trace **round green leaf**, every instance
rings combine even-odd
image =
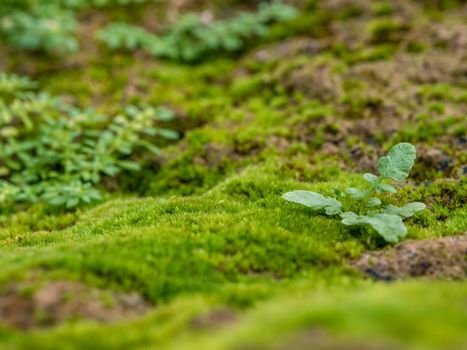
[[[301,204],[311,208],[316,211],[322,211],[324,210],[327,215],[335,215],[341,213],[342,204],[338,201],[332,198],[326,197],[314,192],[299,190],[296,191],[288,192],[281,196],[286,200],[295,203]]]
[[[427,206],[423,203],[419,202],[415,202],[407,204],[406,205],[402,207],[398,207],[393,205],[389,205],[384,208],[382,212],[383,213],[400,216],[403,219],[408,218],[414,215],[418,212],[425,209],[426,207]]]
[[[387,178],[390,178],[397,181],[400,181],[407,178],[416,158],[416,150],[414,146],[409,143],[399,143],[392,148],[389,152],[387,156],[380,158],[378,162],[378,169],[381,175]]]
[[[363,177],[367,182],[372,183],[376,182],[378,178],[377,176],[370,173],[365,173],[363,176]]]

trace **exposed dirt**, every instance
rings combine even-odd
[[[316,39],[306,38],[291,38],[293,39],[288,39],[281,42],[264,46],[250,53],[245,60],[250,60],[253,58],[260,62],[263,62],[279,60],[283,60],[287,58],[293,58],[299,55],[304,55],[311,56],[323,51],[323,43]]]
[[[288,76],[284,77],[283,84],[288,90],[299,91],[305,94],[311,98],[317,99],[321,101],[329,101],[338,98],[341,94],[341,88],[342,84],[340,76],[337,74],[333,73],[331,65],[325,62],[313,65],[304,65],[290,72]]]
[[[220,167],[226,160],[233,159],[238,159],[238,155],[228,146],[215,143],[207,143],[204,147],[202,153],[193,158],[193,163],[199,165],[206,166],[209,168],[213,168]]]
[[[0,323],[12,328],[25,329],[51,326],[74,319],[83,319],[106,323],[113,322],[126,318],[142,314],[148,310],[150,306],[138,293],[126,293],[98,290],[77,282],[59,281],[53,281],[37,287],[30,282],[12,283],[6,286],[0,294]]]
[[[420,146],[418,149],[418,162],[421,162],[424,166],[428,168],[435,169],[438,171],[445,172],[450,168],[452,168],[453,164],[453,160],[447,155],[445,151],[434,147],[430,148],[425,146]]]
[[[446,279],[459,280],[467,278],[467,234],[462,235],[403,242],[390,249],[365,253],[358,261],[353,261],[352,265],[364,274],[375,279],[387,281],[417,277],[423,277],[435,279]]]

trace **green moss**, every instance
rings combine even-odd
[[[291,348],[310,334],[313,342],[304,347],[320,348],[320,339],[337,346],[428,349],[461,348],[466,347],[464,300],[467,284],[419,280],[384,284],[367,281],[347,266],[349,260],[359,258],[364,251],[379,248],[380,244],[367,228],[349,229],[338,222],[282,200],[282,193],[304,188],[331,196],[336,187],[361,186],[361,172],[372,171],[373,159],[398,141],[414,142],[420,153],[409,184],[395,195],[381,196],[384,203],[427,202],[428,208],[407,221],[409,240],[466,233],[466,184],[461,167],[467,160],[462,148],[465,137],[465,85],[454,67],[439,67],[430,58],[439,54],[432,44],[431,31],[420,29],[432,21],[431,13],[420,11],[419,2],[410,5],[417,17],[411,24],[393,17],[400,15],[389,2],[353,4],[334,11],[327,10],[325,3],[313,0],[303,6],[302,14],[293,21],[272,26],[268,38],[248,45],[266,44],[264,51],[188,66],[152,60],[142,56],[91,50],[73,64],[39,57],[15,63],[25,71],[31,64],[44,89],[85,107],[91,106],[107,114],[118,112],[127,103],[163,105],[174,111],[176,118],[170,126],[182,133],[182,140],[165,147],[160,157],[144,156],[142,173],[127,173],[103,187],[114,190],[101,205],[70,213],[49,211],[37,205],[17,213],[5,212],[0,220],[0,284],[2,288],[33,276],[37,283],[53,280],[74,280],[108,290],[137,291],[154,305],[149,314],[115,324],[101,324],[75,320],[52,328],[23,332],[0,326],[0,348],[31,349],[67,348],[72,349],[186,349]],[[235,315],[233,323],[199,329],[197,319],[218,309],[230,309]],[[422,7],[435,9],[439,26],[453,21],[453,13],[444,11],[445,1],[423,2]],[[109,9],[108,18],[148,21],[144,10],[127,7],[128,13]],[[215,11],[232,11],[224,2],[204,3]],[[433,71],[418,70],[418,62],[434,63]],[[431,154],[441,154],[441,164],[432,164]],[[157,11],[162,25],[166,11]],[[26,296],[33,297],[34,289],[23,291]],[[408,38],[407,31],[411,30],[418,36]],[[313,339],[314,329],[323,338]],[[455,53],[447,45],[444,53]]]
[[[264,42],[271,42],[292,36],[309,35],[320,37],[323,36],[329,32],[328,26],[331,20],[330,14],[320,11],[304,12],[296,18],[286,23],[277,24],[272,26],[268,34],[267,38],[262,41]]]
[[[200,198],[185,199],[125,201],[108,204],[86,215],[70,230],[28,234],[23,234],[20,241],[3,241],[5,268],[6,273],[15,268],[17,253],[21,256],[19,268],[59,270],[104,284],[126,289],[137,289],[154,302],[171,299],[179,293],[209,291],[227,282],[268,280],[289,278],[318,266],[339,265],[340,258],[326,242],[338,242],[348,235],[338,224],[321,217],[309,217],[306,213],[285,207],[279,195],[288,188],[274,177],[265,178],[252,170],[238,179],[221,185]],[[21,252],[13,250],[13,246],[22,247]],[[327,234],[320,230],[327,226]],[[295,222],[303,222],[299,227]],[[272,190],[275,182],[276,191]]]
[[[467,100],[467,92],[465,88],[456,87],[451,84],[445,83],[440,83],[438,84],[428,84],[424,85],[419,88],[419,94],[423,97],[428,100],[439,100],[450,101],[460,103],[465,103]]]
[[[250,94],[255,93],[259,90],[262,84],[262,79],[258,76],[254,76],[250,77],[249,76],[237,79],[232,83],[231,91],[234,97],[239,98],[247,98]]]
[[[382,1],[380,2],[378,2],[373,5],[373,10],[376,16],[385,16],[393,14],[394,10],[393,7],[390,2]]]
[[[398,50],[397,46],[392,43],[383,43],[371,46],[363,45],[357,49],[348,47],[341,43],[337,43],[333,45],[332,50],[335,55],[343,60],[347,64],[353,65],[357,63],[370,62],[390,59]]]
[[[435,1],[427,0],[423,0],[422,2],[424,6],[433,11],[434,10],[438,10],[441,15],[442,11],[458,8],[459,7],[463,4],[462,0],[433,0]]]
[[[434,117],[438,114],[443,114],[444,110],[444,105],[440,104],[431,104],[427,107],[430,109],[430,113],[423,113],[417,116],[415,121],[412,125],[408,125],[400,129],[394,139],[405,140],[410,142],[417,143],[424,141],[427,141],[432,144],[436,141],[437,137],[444,135],[454,135],[458,134],[458,128],[462,128],[464,117],[462,116],[443,116],[439,118]]]
[[[5,213],[0,216],[0,238],[6,238],[20,240],[21,233],[26,232],[60,230],[73,225],[77,221],[78,214],[71,212],[57,213],[57,211],[52,210],[41,205],[36,205],[32,207],[16,213]]]
[[[402,36],[409,28],[408,24],[398,20],[389,17],[387,18],[375,19],[369,23],[368,28],[371,37],[371,41],[377,43],[398,42],[401,40]]]

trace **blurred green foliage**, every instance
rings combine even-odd
[[[248,39],[262,37],[267,33],[268,25],[275,22],[280,22],[294,18],[297,14],[295,8],[284,4],[280,1],[274,1],[270,3],[261,3],[257,13],[241,13],[231,19],[219,20],[208,23],[195,14],[188,14],[177,20],[173,25],[169,27],[165,35],[159,37],[141,28],[120,22],[112,23],[98,33],[97,37],[112,49],[120,49],[133,50],[137,48],[141,48],[158,57],[181,61],[191,61],[198,60],[207,55],[221,51],[238,51],[244,48]],[[84,8],[118,5],[143,4],[149,0],[54,0],[50,1],[28,0],[17,1],[7,0],[0,4],[0,30],[1,40],[10,45],[21,49],[47,52],[52,53],[72,53],[77,51],[79,46],[76,36],[78,25],[76,18],[77,11]]]
[[[268,32],[268,25],[275,22],[283,22],[294,18],[297,14],[296,9],[279,1],[261,4],[256,13],[241,13],[231,18],[209,22],[194,14],[187,14],[171,25],[164,36],[156,36],[140,27],[122,23],[112,23],[97,34],[98,39],[111,49],[117,49],[134,50],[140,48],[157,57],[166,58],[171,60],[191,62],[200,60],[204,57],[221,52],[236,52],[245,48],[249,39],[265,36]]]
[[[46,1],[36,0],[5,0],[0,3],[0,40],[21,49],[50,52],[69,53],[77,51],[78,47],[78,43],[75,35],[78,25],[76,18],[76,11],[79,9],[94,6],[126,5],[134,3],[139,4],[147,2],[147,0],[50,0]]]
[[[57,3],[51,2],[28,1],[8,1],[0,3],[0,34],[1,40],[20,49],[68,52],[73,52],[77,50],[78,44],[74,35],[77,25],[73,12]]]
[[[31,91],[36,85],[27,79],[4,74],[0,76],[0,165],[0,204],[15,202],[45,202],[51,205],[71,208],[83,203],[88,203],[100,199],[100,193],[95,187],[101,180],[103,176],[115,176],[123,169],[138,170],[140,165],[129,158],[144,148],[158,154],[159,150],[152,142],[156,138],[176,139],[178,135],[174,131],[156,127],[155,122],[172,120],[173,114],[166,109],[147,106],[138,107],[130,105],[120,114],[112,117],[96,113],[90,110],[81,110],[45,93]]]

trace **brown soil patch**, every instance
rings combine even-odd
[[[336,99],[342,95],[342,80],[340,75],[333,72],[333,68],[332,65],[326,62],[313,62],[313,64],[307,65],[300,65],[285,73],[284,76],[280,78],[285,88],[291,91],[299,91],[310,97],[323,101],[331,101]]]
[[[320,52],[324,49],[323,43],[316,39],[306,38],[294,38],[290,39],[287,39],[281,42],[267,45],[260,48],[248,55],[245,61],[253,58],[258,61],[263,62],[281,60],[289,58],[294,58],[300,55],[312,56]]]
[[[214,143],[208,143],[203,146],[203,151],[201,152],[193,158],[193,163],[201,166],[205,166],[210,169],[214,168],[221,167],[226,164],[226,162],[232,159],[237,160],[239,159],[238,154],[235,153],[233,149],[225,145]]]
[[[82,283],[63,281],[53,281],[38,287],[29,282],[13,283],[6,286],[0,294],[0,323],[13,328],[26,329],[51,326],[74,319],[83,319],[106,323],[113,322],[129,317],[140,315],[149,309],[150,305],[137,293],[124,293],[100,290],[88,287]]]
[[[351,262],[353,266],[366,275],[373,278],[386,281],[416,277],[424,277],[436,279],[451,279],[458,280],[467,278],[467,234],[462,235],[403,242],[390,249],[365,253],[358,261]]]
[[[418,155],[417,153],[418,160],[424,167],[434,169],[441,172],[447,172],[447,170],[452,169],[454,164],[454,160],[449,157],[444,150],[434,147],[427,147],[423,145],[418,148]]]

